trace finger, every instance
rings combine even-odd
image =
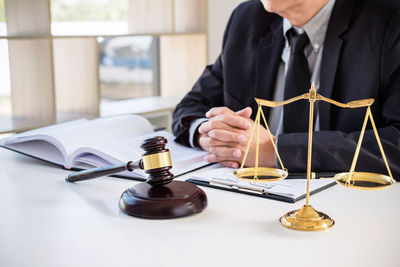
[[[213,138],[209,137],[201,137],[199,140],[199,145],[204,148],[205,148],[206,151],[211,152],[210,149],[210,147],[218,146],[222,146],[227,144],[223,142],[221,142]]]
[[[210,147],[210,151],[211,151],[209,155],[211,160],[214,159],[219,162],[222,161],[228,160],[232,161],[236,161],[240,159],[241,153],[240,149],[236,148],[227,147],[223,146],[218,146],[220,147]]]
[[[207,136],[217,140],[224,143],[229,142],[239,143],[244,142],[246,141],[246,137],[242,134],[231,131],[219,129],[212,129],[214,130],[210,130],[207,134]]]
[[[220,161],[222,162],[218,162],[222,165],[226,167],[232,168],[236,169],[239,168],[239,163],[234,161]]]
[[[235,112],[230,109],[226,107],[213,107],[215,108],[211,108],[206,114],[206,117],[209,118],[213,117],[220,114],[234,114]]]
[[[219,161],[217,157],[215,155],[211,154],[204,157],[205,160],[211,163],[219,163],[224,166],[231,168],[235,168],[235,169],[239,168],[239,163],[237,161],[227,160],[221,160]]]
[[[205,136],[201,136],[203,137],[199,138],[199,145],[205,150],[210,152],[209,146],[210,147],[214,147],[223,146],[235,148],[238,144],[235,142],[223,142],[211,137]]]
[[[198,129],[198,132],[201,134],[206,133],[211,130],[214,129],[220,129],[231,130],[231,126],[230,126],[225,123],[214,119],[210,119],[209,121],[202,123]]]
[[[241,128],[239,127],[235,128],[225,122],[220,120],[224,120],[224,118],[221,118],[215,117],[203,123],[202,123],[198,129],[198,133],[203,134],[209,132],[210,130],[217,129],[221,129],[229,131],[233,131],[237,132],[237,130]],[[244,128],[251,124],[250,122],[242,121],[244,120],[240,119],[241,121],[235,124],[240,125],[243,129]],[[232,118],[228,118],[225,120],[230,121],[231,119]]]
[[[251,114],[252,114],[252,110],[251,107],[247,107],[243,109],[236,112],[239,115],[245,118],[250,118]]]
[[[221,114],[216,116],[211,120],[216,120],[224,123],[232,127],[241,129],[246,130],[250,128],[251,126],[251,124],[248,119],[245,118],[236,114]]]
[[[213,154],[210,154],[204,157],[204,158],[207,162],[214,163],[219,163],[227,167],[234,168],[238,168],[239,166],[239,162],[234,160],[228,160],[221,158],[218,157]]]

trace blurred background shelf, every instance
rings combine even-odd
[[[170,128],[172,112],[176,104],[191,88],[206,65],[213,62],[217,56],[221,46],[222,33],[230,13],[240,0],[59,0],[0,0],[0,133],[16,132],[54,123],[79,118],[93,118],[110,114],[132,113],[146,116],[157,126]]]
[[[0,137],[2,137],[2,134],[10,134],[15,132],[19,132],[29,130],[36,128],[45,126],[51,124],[47,121],[45,120],[41,120],[43,121],[26,118],[20,117],[4,116],[0,116]]]

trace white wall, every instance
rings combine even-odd
[[[209,50],[208,61],[209,63],[213,63],[216,59],[221,51],[223,35],[227,22],[232,11],[242,2],[245,0],[208,0],[208,52]]]

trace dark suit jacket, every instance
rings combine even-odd
[[[341,102],[370,98],[375,98],[372,110],[382,143],[394,177],[400,179],[400,2],[396,0],[336,0],[328,27],[323,50],[319,94]],[[187,144],[188,127],[192,119],[204,116],[211,107],[226,106],[236,111],[251,105],[253,109],[253,120],[257,106],[253,98],[272,99],[284,41],[281,16],[266,12],[259,0],[242,3],[232,14],[225,32],[222,52],[214,64],[207,67],[192,89],[177,106],[174,113],[173,130],[179,141]],[[320,116],[320,131],[314,133],[313,144],[312,171],[349,171],[365,114],[365,108],[353,109],[341,109],[319,100],[318,105]],[[308,133],[284,133],[278,136],[278,150],[286,167],[293,172],[306,171]],[[365,135],[356,170],[387,173],[379,148],[369,124]],[[264,108],[267,118],[269,110]]]

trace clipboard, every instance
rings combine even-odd
[[[303,194],[295,198],[269,193],[265,190],[251,188],[239,187],[235,184],[231,184],[222,180],[218,181],[218,178],[214,178],[211,182],[203,181],[191,178],[186,180],[186,181],[200,186],[204,186],[216,189],[237,193],[258,197],[275,200],[288,203],[294,203],[306,197],[306,192]],[[310,195],[320,192],[335,185],[337,181],[333,180],[325,185],[310,191]],[[293,173],[285,179],[306,179],[306,173]],[[332,177],[337,173],[327,172],[322,173],[316,173],[315,178],[316,179],[327,177]]]

